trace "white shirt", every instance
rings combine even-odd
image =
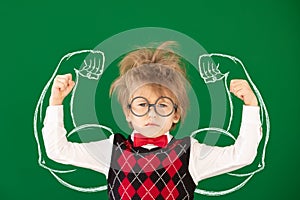
[[[195,139],[191,137],[191,148],[189,164],[189,171],[196,185],[203,179],[232,171],[248,165],[252,163],[256,156],[259,143],[262,137],[261,130],[261,124],[260,120],[259,107],[253,106],[243,106],[242,121],[238,137],[233,145],[225,147],[210,146],[200,143]],[[113,135],[108,139],[86,143],[73,143],[68,141],[66,135],[67,133],[64,127],[63,114],[63,106],[49,106],[47,109],[42,132],[47,155],[50,159],[63,164],[68,164],[93,170],[102,173],[107,177],[109,169],[113,142]],[[173,138],[169,133],[165,133],[168,137],[168,142]],[[149,145],[142,146],[146,148],[152,148],[156,146],[149,144]],[[134,131],[132,134],[132,141],[133,137]]]

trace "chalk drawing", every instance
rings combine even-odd
[[[93,192],[102,191],[107,189],[106,185],[95,187],[79,187],[62,179],[58,174],[75,173],[77,169],[75,168],[66,170],[56,169],[52,167],[47,166],[45,162],[45,154],[43,156],[40,142],[42,133],[39,127],[43,124],[44,118],[45,109],[43,109],[43,105],[47,91],[50,89],[51,84],[56,76],[61,65],[63,61],[69,60],[72,56],[84,53],[89,53],[88,59],[83,62],[84,64],[80,70],[74,69],[77,75],[76,80],[78,80],[78,74],[91,80],[98,80],[101,75],[102,75],[105,59],[104,53],[100,51],[90,50],[82,50],[80,51],[72,52],[62,57],[54,71],[54,72],[44,88],[38,101],[34,114],[33,127],[34,125],[34,135],[37,143],[38,151],[38,162],[40,166],[46,169],[62,184],[67,187],[78,191],[85,192]],[[112,134],[113,134],[112,130],[108,127],[97,124],[87,124],[80,126],[74,126],[74,129],[67,134],[67,137],[69,137],[74,133],[79,130],[87,129],[92,128],[99,128],[104,129]],[[74,92],[77,91],[75,87],[72,92],[71,102],[70,103],[72,120],[74,125],[74,118],[72,112],[73,108],[72,105]]]
[[[38,162],[40,166],[46,169],[63,185],[72,189],[83,192],[93,192],[102,191],[107,189],[107,185],[104,185],[96,187],[79,187],[62,179],[58,174],[69,173],[75,173],[77,169],[75,168],[71,168],[66,170],[56,169],[47,166],[43,157],[41,147],[41,132],[40,128],[43,123],[44,118],[43,117],[45,109],[43,111],[43,104],[45,99],[45,95],[49,89],[52,82],[55,77],[62,62],[69,59],[71,57],[83,53],[88,53],[90,54],[83,62],[81,69],[74,69],[76,73],[76,85],[72,92],[70,104],[71,117],[75,128],[65,136],[69,137],[74,133],[79,130],[91,128],[98,128],[106,130],[111,134],[113,134],[112,128],[97,124],[85,124],[77,125],[74,119],[73,110],[74,95],[76,90],[79,76],[84,77],[90,80],[98,81],[102,74],[105,60],[104,53],[100,51],[88,50],[81,50],[65,55],[60,61],[50,79],[44,88],[39,99],[35,110],[33,123],[34,129],[34,135],[37,143],[38,151]],[[260,93],[248,74],[244,65],[238,58],[223,54],[214,53],[210,54],[199,55],[199,67],[198,69],[201,77],[207,85],[219,81],[224,81],[224,85],[226,90],[230,107],[230,117],[228,126],[225,130],[218,127],[212,127],[195,130],[195,131],[191,133],[191,137],[195,137],[198,134],[205,131],[214,131],[227,136],[235,141],[236,139],[234,135],[229,132],[233,116],[234,110],[231,95],[228,88],[227,80],[229,72],[223,74],[218,68],[223,64],[219,63],[216,63],[212,61],[214,57],[221,57],[229,59],[235,63],[240,65],[245,73],[249,83],[253,89],[258,99],[261,113],[261,122],[266,124],[266,129],[264,132],[265,140],[263,148],[262,157],[258,169],[252,172],[243,174],[233,173],[228,173],[230,176],[243,177],[247,178],[241,183],[229,189],[221,191],[208,191],[200,189],[196,189],[195,192],[201,194],[211,196],[217,196],[227,194],[235,191],[241,188],[258,172],[264,169],[265,165],[265,153],[269,137],[270,127],[270,121],[266,106]]]
[[[267,144],[269,139],[270,129],[270,121],[267,109],[262,97],[259,91],[253,82],[248,73],[244,65],[241,60],[233,56],[217,53],[212,53],[210,54],[200,55],[198,60],[199,68],[199,72],[201,77],[205,82],[207,84],[213,83],[224,79],[224,85],[226,89],[228,95],[228,99],[230,107],[230,115],[229,124],[226,130],[216,127],[212,127],[195,130],[195,131],[191,133],[191,136],[194,137],[199,133],[207,131],[213,131],[218,132],[225,135],[229,137],[235,141],[237,139],[229,131],[233,117],[234,109],[232,101],[232,97],[229,91],[227,79],[229,72],[222,74],[219,68],[222,63],[214,63],[213,58],[221,57],[229,59],[240,66],[241,66],[247,78],[247,80],[252,87],[258,99],[259,104],[261,113],[261,120],[262,124],[265,123],[266,129],[263,134],[265,136],[265,140],[263,146],[263,150],[261,159],[258,165],[256,170],[249,173],[240,174],[236,173],[226,173],[229,175],[239,177],[248,177],[239,184],[229,189],[220,191],[209,191],[201,189],[196,189],[195,192],[201,194],[211,196],[218,196],[228,194],[237,190],[244,186],[257,172],[262,171],[265,167],[265,157]],[[210,152],[205,152],[206,155]]]

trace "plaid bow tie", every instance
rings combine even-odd
[[[162,148],[166,146],[168,144],[168,140],[166,135],[164,135],[154,138],[150,138],[146,137],[139,133],[135,133],[134,136],[134,147],[138,147],[149,144],[153,144],[154,145]]]

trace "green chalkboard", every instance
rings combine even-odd
[[[125,53],[140,45],[167,40],[177,40],[179,45],[178,53],[183,56],[190,82],[192,105],[200,109],[189,109],[190,118],[197,116],[201,119],[198,123],[191,123],[187,121],[172,133],[178,136],[183,132],[191,132],[195,127],[200,128],[219,125],[224,127],[228,125],[228,111],[223,122],[214,121],[212,125],[209,119],[212,115],[211,108],[204,106],[211,103],[210,94],[213,86],[208,86],[200,76],[197,66],[199,55],[215,53],[235,57],[237,62],[234,66],[229,58],[214,58],[214,62],[223,62],[225,67],[220,69],[223,73],[230,71],[229,78],[250,78],[257,88],[265,106],[263,131],[265,135],[259,149],[260,153],[251,166],[237,171],[236,173],[248,173],[254,171],[263,164],[264,169],[256,173],[241,189],[225,195],[213,196],[196,193],[195,199],[283,199],[298,199],[297,187],[299,162],[298,149],[299,134],[298,125],[300,109],[297,101],[299,97],[299,66],[300,26],[299,3],[295,1],[258,1],[246,2],[234,0],[229,2],[219,1],[168,2],[160,1],[145,2],[137,1],[124,2],[96,1],[78,3],[72,2],[63,2],[19,1],[0,3],[1,31],[1,106],[1,172],[0,199],[107,199],[106,191],[92,192],[81,192],[62,185],[45,166],[61,170],[70,170],[74,167],[56,163],[44,157],[43,141],[37,136],[42,126],[43,112],[36,115],[36,108],[46,109],[49,91],[45,93],[44,104],[37,108],[42,92],[58,66],[62,66],[56,73],[74,72],[74,68],[79,68],[88,52],[78,55],[59,65],[60,60],[69,53],[85,50],[98,50],[104,52],[107,63],[105,70],[99,82],[93,86],[97,92],[92,95],[96,111],[93,120],[100,120],[105,125],[115,127],[115,132],[128,132],[124,118],[115,119],[111,106],[101,106],[111,104],[116,99],[107,97],[110,84],[118,75],[117,64]],[[105,181],[105,176],[86,169],[77,169],[78,174],[62,177],[66,181],[70,181],[76,185],[85,187],[102,185]],[[206,190],[225,190],[244,181],[226,175],[202,181],[198,188]],[[241,106],[237,99],[233,99],[235,106],[236,116],[240,116]],[[237,129],[241,118],[237,117],[232,124],[232,131]],[[219,145],[229,145],[232,141],[224,137]],[[111,44],[110,39],[118,36],[121,42]],[[68,130],[72,128],[72,122],[67,117],[66,124]],[[127,35],[121,37],[130,30],[132,38]],[[243,69],[241,65],[245,66],[248,76]],[[71,140],[78,140],[75,134]],[[203,140],[203,134],[196,139]],[[34,124],[35,116],[38,122]]]

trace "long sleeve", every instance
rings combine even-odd
[[[262,137],[261,130],[261,124],[260,120],[259,107],[251,106],[243,106],[242,120],[239,135],[235,142],[235,144],[230,146],[224,147],[209,146],[204,144],[199,143],[198,141],[192,138],[191,141],[191,154],[189,164],[189,170],[196,184],[200,181],[207,178],[229,172],[243,167],[252,163],[256,156],[259,143]]]
[[[44,126],[42,130],[44,142],[46,150],[47,156],[51,159],[57,162],[64,164],[68,164],[76,166],[91,169],[103,173],[107,177],[110,164],[113,135],[110,139],[107,139],[95,142],[83,143],[75,143],[67,141],[66,133],[67,133],[64,127],[63,114],[63,106],[49,106],[46,112],[46,116],[44,122]]]

